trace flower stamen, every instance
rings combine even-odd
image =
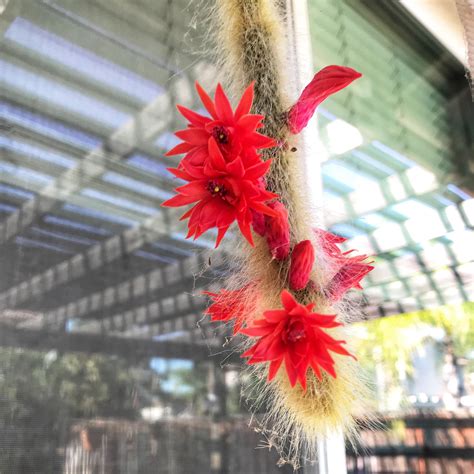
[[[221,126],[215,126],[212,131],[212,135],[216,140],[219,143],[223,144],[227,144],[229,141],[229,133],[227,129],[225,127]]]
[[[207,184],[207,189],[211,194],[213,196],[219,195],[221,198],[225,198],[225,197],[228,193],[226,188],[221,184],[216,182],[217,181],[209,181],[208,186]]]
[[[290,323],[286,331],[285,336],[286,341],[290,343],[293,343],[306,339],[306,333],[303,323],[294,322]]]

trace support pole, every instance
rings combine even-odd
[[[226,425],[227,409],[227,390],[225,382],[225,368],[221,367],[216,361],[209,362],[208,381],[208,392],[209,414],[212,420],[211,427],[211,445],[210,474],[228,474],[229,470],[228,461],[228,433]]]
[[[307,0],[286,0],[286,6],[288,22],[289,56],[292,63],[291,68],[294,73],[294,83],[297,93],[301,92],[304,87],[309,83],[315,72],[312,57],[312,51]],[[301,143],[303,147],[301,176],[305,176],[308,199],[308,204],[314,212],[312,214],[315,224],[321,227],[323,218],[318,216],[322,201],[322,189],[321,158],[318,154],[318,144],[319,140],[316,114],[301,134]],[[347,474],[347,469],[344,437],[342,431],[338,431],[325,438],[318,439],[318,462],[316,466],[305,466],[304,470],[305,474]]]

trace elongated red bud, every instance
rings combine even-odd
[[[275,217],[266,216],[266,237],[270,252],[275,260],[283,260],[288,257],[290,249],[290,231],[288,219],[288,213],[284,205],[281,202],[277,201],[267,205],[275,210],[279,214]]]
[[[353,69],[348,67],[331,65],[324,68],[317,73],[309,84],[305,88],[297,101],[290,110],[288,116],[288,124],[290,131],[294,134],[299,133],[307,124],[312,117],[319,104],[332,94],[346,87],[357,78],[361,77],[361,74]]]
[[[264,214],[254,210],[252,210],[252,226],[254,231],[258,234],[263,237],[265,235],[266,231],[265,216]]]
[[[305,240],[298,243],[294,248],[291,255],[291,260],[289,274],[289,282],[290,288],[296,291],[304,289],[308,284],[315,259],[315,255],[313,246],[310,240]]]

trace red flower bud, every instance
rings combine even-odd
[[[289,284],[291,289],[295,290],[302,290],[307,286],[315,259],[315,255],[313,246],[310,240],[305,240],[298,243],[294,248],[291,255],[291,260],[289,274]]]
[[[254,210],[252,210],[252,226],[254,231],[261,236],[265,236],[266,230],[265,220],[265,216],[264,214]]]
[[[278,260],[283,260],[288,257],[290,249],[290,231],[288,219],[288,213],[284,205],[280,201],[276,201],[267,205],[279,214],[275,217],[266,216],[266,233],[267,241],[272,257]]]
[[[290,130],[293,134],[298,134],[307,124],[312,117],[318,105],[331,95],[347,86],[356,79],[362,76],[360,73],[348,67],[338,66],[327,66],[317,73],[303,91],[297,101],[290,110],[288,116],[288,123]]]

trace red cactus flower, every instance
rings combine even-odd
[[[266,218],[266,229],[265,233],[267,241],[272,257],[277,260],[283,260],[288,257],[290,249],[290,231],[288,219],[288,212],[284,205],[280,201],[276,201],[268,204],[275,211],[276,215]]]
[[[283,290],[281,294],[283,309],[272,310],[264,312],[264,317],[240,332],[251,337],[256,337],[260,339],[241,357],[249,357],[248,364],[270,362],[269,366],[268,381],[273,380],[283,361],[291,386],[295,386],[298,381],[305,390],[308,366],[312,368],[316,376],[321,379],[320,367],[333,377],[337,376],[334,367],[334,361],[329,351],[344,355],[353,357],[342,345],[345,341],[334,339],[321,328],[332,328],[342,325],[335,321],[336,315],[325,315],[312,312],[315,305],[311,304],[305,306],[298,303],[288,291]]]
[[[253,245],[251,226],[254,214],[258,212],[272,217],[277,214],[264,203],[278,196],[265,190],[264,177],[271,164],[270,160],[263,162],[256,149],[274,146],[276,142],[255,131],[262,126],[263,116],[250,114],[253,98],[253,84],[246,89],[239,104],[234,112],[221,86],[217,86],[214,102],[196,82],[196,87],[203,103],[211,117],[198,114],[182,106],[177,106],[190,123],[188,128],[175,134],[184,141],[169,151],[167,155],[186,154],[177,167],[169,170],[174,176],[189,182],[183,186],[176,188],[178,195],[161,204],[166,207],[177,207],[191,204],[195,204],[181,219],[189,218],[187,237],[198,238],[201,234],[214,227],[218,229],[216,248],[231,225],[236,220],[244,237]]]
[[[210,117],[199,114],[185,107],[178,105],[179,112],[189,121],[188,128],[174,134],[183,141],[168,152],[167,156],[186,154],[179,165],[193,176],[203,168],[209,158],[208,141],[212,136],[226,161],[232,161],[238,155],[242,158],[243,165],[247,167],[258,163],[260,158],[256,150],[275,146],[274,140],[255,131],[262,127],[263,115],[250,114],[253,100],[253,83],[246,89],[235,111],[233,111],[231,105],[220,84],[219,83],[216,89],[214,102],[208,95],[196,81],[196,89]]]
[[[293,134],[299,133],[307,124],[312,117],[318,105],[331,95],[336,92],[346,87],[357,78],[361,77],[360,73],[349,67],[337,66],[327,66],[315,74],[311,82],[305,88],[297,101],[292,107],[289,112],[288,119],[288,123],[290,130]]]
[[[217,248],[232,223],[236,220],[244,237],[253,245],[253,240],[251,231],[252,211],[256,211],[271,216],[277,216],[276,212],[264,203],[278,195],[267,191],[260,186],[259,181],[267,172],[270,166],[270,160],[265,162],[261,161],[249,167],[245,166],[240,156],[229,162],[224,159],[215,139],[212,136],[209,140],[209,159],[198,173],[192,174],[186,170],[178,168],[168,170],[176,176],[189,183],[177,188],[178,195],[166,201],[162,205],[166,207],[178,207],[190,204],[197,203],[183,215],[181,219],[189,218],[187,238],[194,236],[194,240],[211,228],[218,228],[218,233],[216,243]]]
[[[338,301],[350,288],[362,289],[360,282],[374,267],[370,264],[373,262],[366,262],[368,255],[363,255],[349,256],[355,251],[353,250],[342,252],[337,245],[343,243],[347,240],[343,237],[336,235],[322,229],[313,229],[321,245],[322,249],[329,258],[332,264],[332,267],[335,273],[325,288],[325,292],[332,301]]]
[[[204,313],[210,316],[211,321],[229,321],[234,320],[233,335],[241,330],[244,324],[252,317],[256,307],[258,296],[253,285],[247,285],[241,289],[229,291],[222,288],[219,293],[214,293],[205,291],[203,294],[210,296],[213,302]]]
[[[294,248],[291,254],[291,260],[289,272],[289,282],[290,288],[296,291],[304,289],[307,286],[315,259],[315,255],[313,246],[310,240],[305,240],[298,243]]]
[[[326,293],[331,300],[332,301],[338,301],[350,288],[362,289],[360,282],[374,267],[368,263],[363,262],[367,257],[365,254],[360,256],[346,258],[346,260],[332,278],[326,287]]]
[[[332,233],[323,229],[316,228],[313,229],[315,234],[318,239],[323,250],[328,256],[334,257],[338,257],[342,255],[341,251],[337,245],[343,243],[348,239]]]

